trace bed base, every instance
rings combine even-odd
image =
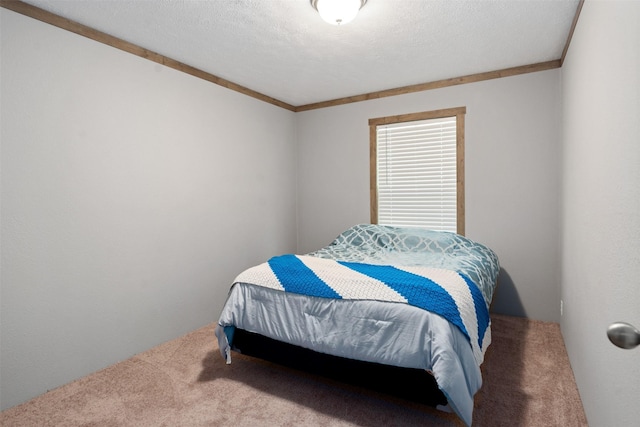
[[[361,361],[325,354],[272,339],[261,335],[236,328],[234,335],[232,349],[242,354],[254,357],[340,382],[365,388],[379,393],[430,406],[447,405],[447,399],[439,388],[433,376],[423,369],[406,368]]]

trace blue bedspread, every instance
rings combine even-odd
[[[283,255],[272,258],[267,262],[246,270],[237,277],[235,282],[247,283],[304,295],[325,298],[371,300],[404,303],[438,314],[459,328],[470,342],[478,365],[482,362],[486,348],[484,338],[489,326],[489,314],[482,295],[478,287],[465,275],[456,271],[418,266],[404,266],[376,265],[332,260],[309,256]]]

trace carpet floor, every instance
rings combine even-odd
[[[212,324],[16,406],[0,413],[0,425],[5,427],[32,426],[284,426],[463,426],[458,417],[428,407],[326,379],[235,353],[232,365],[226,365],[219,353]],[[484,383],[475,399],[474,426],[552,426],[575,427],[588,425],[586,419],[558,324],[498,315],[492,315],[492,342],[482,367]]]

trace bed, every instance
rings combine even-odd
[[[481,365],[491,340],[489,308],[496,286],[500,266],[496,254],[486,246],[458,234],[415,228],[360,224],[346,230],[327,246],[317,251],[303,255],[284,254],[241,272],[234,281],[220,316],[216,332],[221,354],[228,364],[232,362],[232,350],[257,349],[258,357],[279,352],[293,362],[312,354],[393,369],[424,372],[443,396],[433,401],[439,409],[455,412],[467,425],[471,425],[474,395],[482,386]],[[427,393],[418,386],[410,394]],[[391,377],[402,378],[397,371],[388,371]],[[326,366],[329,372],[336,366],[331,360]],[[404,388],[404,381],[396,381],[395,387]],[[298,350],[304,351],[303,356],[292,356]],[[271,343],[282,343],[283,347],[273,347]]]

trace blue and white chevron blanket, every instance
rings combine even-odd
[[[380,265],[341,261],[310,256],[289,254],[271,258],[269,261],[244,271],[233,281],[257,285],[278,290],[317,297],[343,299],[374,300],[404,303],[438,314],[459,328],[469,340],[478,366],[482,363],[486,349],[490,343],[490,323],[488,310],[481,291],[465,274],[451,270],[418,266]]]

